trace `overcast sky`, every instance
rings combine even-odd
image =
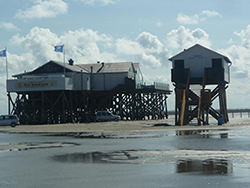
[[[229,57],[233,64],[231,68],[231,82],[227,91],[228,108],[250,108],[250,101],[250,19],[250,0],[212,0],[208,1],[198,0],[182,0],[176,1],[162,0],[47,0],[1,0],[0,13],[0,50],[8,48],[9,76],[34,69],[50,60],[62,60],[62,54],[53,51],[55,45],[65,44],[67,60],[71,58],[77,63],[93,63],[97,61],[111,62],[124,61],[140,62],[140,66],[146,82],[151,83],[157,81],[169,83],[173,89],[170,79],[171,63],[168,58],[193,45],[198,43]],[[5,58],[1,57],[0,78],[0,114],[7,113],[6,78]],[[174,109],[174,95],[170,95],[169,100],[169,109]]]

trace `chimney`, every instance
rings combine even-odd
[[[91,74],[93,74],[93,66],[91,66]]]
[[[69,64],[69,65],[73,66],[74,61],[71,59],[68,60]]]

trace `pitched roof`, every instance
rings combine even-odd
[[[118,73],[124,72],[128,72],[131,67],[133,68],[132,65],[134,63],[130,62],[116,62],[114,63],[104,63],[86,64],[78,64],[74,65],[77,66],[81,68],[81,69],[85,69],[86,71],[91,72],[91,66],[93,70],[93,73],[115,73],[120,72]]]
[[[72,65],[74,66],[67,64],[69,63],[64,63],[57,61],[50,60],[52,61],[49,61],[59,65],[63,67],[65,66],[65,68],[73,72],[79,72],[83,71],[83,72],[87,73],[87,71],[82,69],[83,68],[81,68],[77,66],[76,66]]]
[[[129,72],[131,67],[134,73],[135,72],[136,72],[139,66],[139,63],[125,62],[108,63],[104,63],[84,64],[76,64],[70,65],[67,63],[63,63],[58,61],[54,61],[52,60],[37,68],[32,71],[27,72],[15,75],[12,76],[14,77],[32,74],[38,72],[45,66],[46,66],[50,63],[57,65],[58,65],[61,67],[65,67],[66,72],[70,71],[73,72],[77,72],[90,73],[91,71],[91,66],[93,69],[93,73],[114,73]]]
[[[178,56],[184,53],[185,53],[195,47],[200,47],[205,49],[211,52],[223,57],[228,63],[232,64],[232,63],[229,58],[219,53],[214,51],[199,44],[196,44],[187,49],[183,49],[185,50],[177,54],[170,58],[168,59],[171,61]]]

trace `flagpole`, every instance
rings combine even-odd
[[[5,80],[8,80],[8,66],[7,53],[7,47],[5,47],[6,59],[6,77],[7,79]]]
[[[5,47],[5,51],[6,65],[6,90],[8,98],[8,114],[10,114],[10,94],[7,90],[8,78],[8,66],[7,51],[7,47]]]
[[[66,78],[65,69],[65,45],[63,45],[63,55],[64,69],[64,75]]]

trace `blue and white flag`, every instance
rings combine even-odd
[[[54,51],[57,52],[63,52],[63,49],[64,45],[58,45],[54,47]]]
[[[0,53],[0,57],[6,57],[6,48],[5,50],[1,50]]]

